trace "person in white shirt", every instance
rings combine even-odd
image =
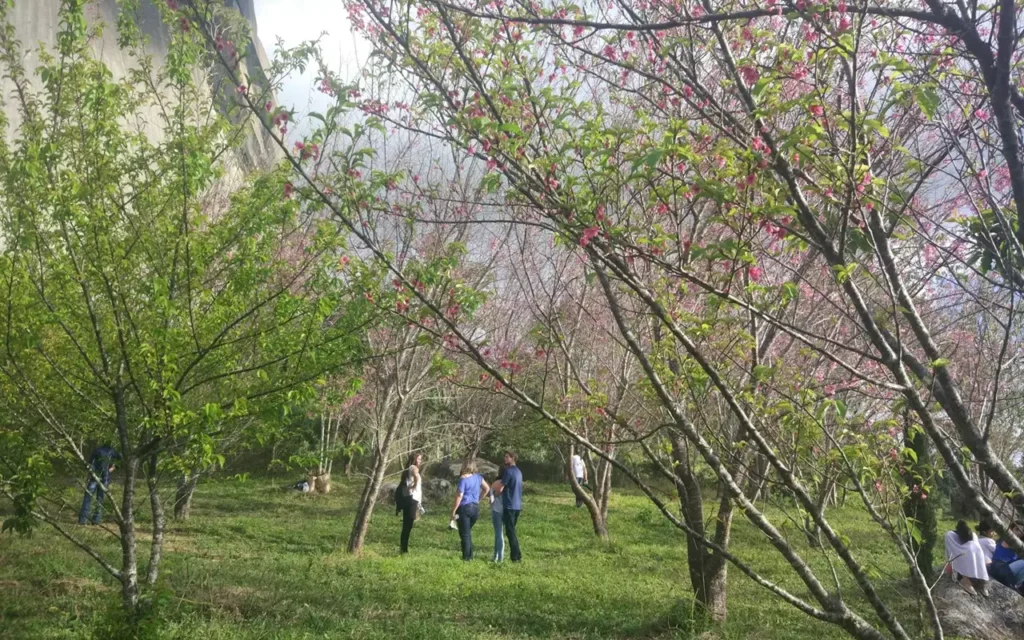
[[[582,457],[578,454],[574,453],[571,457],[571,463],[572,471],[579,485],[583,486],[587,481],[587,469]],[[583,501],[581,495],[577,494],[576,499],[576,507],[578,508],[583,505]]]
[[[986,564],[991,564],[996,548],[996,540],[998,536],[997,532],[993,529],[991,523],[984,519],[979,522],[976,528],[979,535],[978,540],[985,557]]]
[[[957,523],[955,531],[948,531],[945,536],[945,547],[947,560],[951,565],[954,573],[954,577],[968,594],[976,596],[979,590],[982,595],[987,595],[986,588],[989,577],[984,553],[978,539],[962,519]]]

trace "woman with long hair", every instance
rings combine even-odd
[[[472,560],[473,550],[471,530],[479,516],[479,502],[481,497],[489,494],[490,487],[478,472],[474,460],[468,460],[463,463],[459,478],[455,500],[452,512],[452,520],[456,522],[460,538],[463,561]]]
[[[408,553],[409,538],[415,522],[418,518],[420,504],[422,500],[422,479],[419,469],[422,462],[422,454],[415,452],[409,455],[406,468],[402,476],[401,484],[404,484],[404,491],[407,496],[402,505],[403,517],[403,523],[400,542],[400,553]]]
[[[971,595],[977,595],[976,587],[983,595],[987,595],[986,587],[989,577],[984,553],[975,535],[964,521],[960,519],[957,523],[955,530],[947,532],[945,538],[945,546],[947,561],[951,564],[955,579],[966,592]]]

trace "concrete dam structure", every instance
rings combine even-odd
[[[62,0],[15,0],[8,14],[16,35],[26,53],[23,63],[26,71],[31,77],[39,62],[39,47],[51,51],[56,47]],[[90,24],[105,23],[102,35],[92,43],[98,59],[108,67],[115,77],[124,77],[136,61],[118,46],[117,22],[120,11],[118,0],[90,0],[83,9]],[[267,167],[280,157],[279,150],[257,121],[252,119],[252,130],[236,154],[231,173],[244,173],[253,169]],[[146,50],[158,65],[165,61],[169,42],[168,31],[153,0],[139,0],[137,23],[147,40]],[[239,12],[249,24],[252,40],[242,59],[243,65],[250,72],[268,67],[268,58],[258,35],[254,0],[221,0],[226,6]],[[17,113],[10,100],[14,86],[7,79],[0,81],[5,100],[7,113],[12,122],[12,129],[17,126]],[[211,100],[218,98],[233,99],[233,96],[214,96],[215,89],[211,85]],[[160,134],[155,128],[151,133]]]

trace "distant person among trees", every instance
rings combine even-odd
[[[587,481],[587,469],[583,459],[578,453],[574,453],[571,457],[571,463],[572,471],[577,481],[581,488],[584,487]],[[576,507],[578,508],[583,505],[582,495],[578,494],[576,496]]]
[[[111,473],[115,468],[113,461],[121,459],[121,455],[109,444],[103,444],[92,452],[89,463],[90,471],[87,481],[85,494],[83,498],[78,520],[80,525],[86,524],[89,518],[89,513],[93,495],[97,499],[94,513],[92,517],[92,524],[100,524],[102,516],[102,504],[111,480]]]
[[[517,457],[513,451],[506,451],[504,455],[505,470],[501,480],[495,483],[497,491],[501,494],[503,503],[503,524],[509,543],[511,559],[513,563],[521,561],[521,554],[516,527],[522,507],[522,473],[516,465]]]
[[[979,591],[983,595],[987,595],[986,588],[989,577],[983,550],[975,535],[964,521],[959,520],[954,531],[948,531],[945,536],[945,546],[947,561],[952,565],[953,577],[968,594],[977,595]]]
[[[500,488],[500,482],[504,472],[504,466],[498,468],[498,470],[493,482],[491,491],[489,497],[491,505],[492,523],[495,532],[494,549],[492,561],[496,563],[503,562],[504,558],[503,498],[498,492]]]
[[[992,561],[989,566],[992,577],[999,582],[1020,592],[1024,579],[1024,560],[1020,559],[1015,551],[1001,538],[995,548]],[[1011,529],[1019,538],[1024,532],[1020,523],[1016,522],[1011,525]]]
[[[452,519],[456,521],[461,543],[463,561],[470,561],[473,557],[473,550],[471,530],[479,516],[479,503],[481,496],[486,496],[491,488],[478,472],[474,460],[468,460],[463,463],[460,473],[455,500],[452,513]]]
[[[976,527],[979,536],[978,540],[986,559],[986,564],[991,564],[994,553],[996,549],[998,535],[988,520],[982,519]]]
[[[419,512],[422,499],[422,477],[419,469],[422,462],[422,453],[411,453],[407,461],[407,466],[402,476],[399,487],[405,495],[401,505],[403,516],[403,522],[400,543],[400,553],[408,553],[409,538],[414,525],[419,516]]]

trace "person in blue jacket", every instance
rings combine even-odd
[[[121,459],[121,455],[109,444],[103,444],[92,452],[89,464],[90,472],[87,480],[86,489],[79,515],[79,524],[83,525],[87,523],[93,495],[96,499],[96,505],[92,520],[92,524],[99,524],[102,516],[102,504],[111,479],[111,473],[115,468],[113,462]]]

